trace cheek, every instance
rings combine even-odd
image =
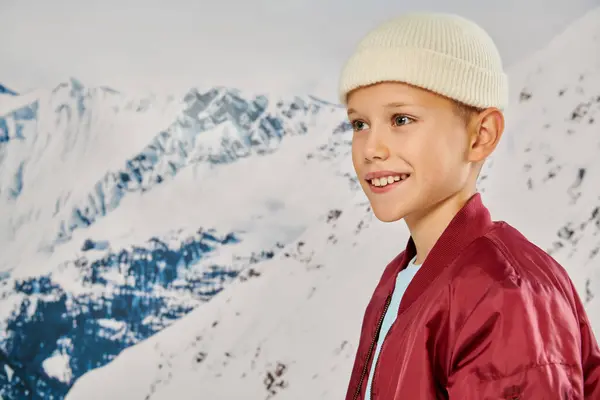
[[[419,165],[415,165],[415,168],[431,173],[431,171],[441,171],[447,162],[448,154],[448,149],[445,143],[433,135],[432,137],[428,137],[427,140],[420,140],[417,147],[414,150],[417,156],[416,160]]]
[[[419,165],[416,165],[417,172],[421,172],[421,178],[426,182],[438,182],[442,187],[453,181],[452,177],[456,175],[459,171],[463,157],[463,153],[462,144],[451,140],[446,140],[440,135],[433,135],[427,140],[422,142],[419,147]]]
[[[361,154],[363,153],[360,149],[359,144],[353,141],[351,149],[352,161],[354,169],[357,171],[360,169],[360,162],[363,158]]]

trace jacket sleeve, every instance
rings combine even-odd
[[[585,399],[600,399],[600,348],[592,330],[590,324],[588,317],[582,305],[579,303],[580,320],[582,339],[582,361],[584,380],[584,387]]]
[[[450,400],[492,399],[599,399],[598,366],[598,346],[589,330],[582,333],[579,318],[571,303],[561,290],[540,287],[532,288],[520,283],[518,278],[512,277],[500,282],[493,283],[478,302],[471,309],[452,339],[450,365],[446,388]],[[588,365],[582,364],[582,356],[587,353]],[[584,374],[590,374],[588,382]]]

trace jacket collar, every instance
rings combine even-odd
[[[407,309],[434,280],[459,254],[466,247],[477,238],[484,235],[493,225],[489,211],[484,205],[480,193],[475,193],[451,221],[433,247],[404,293],[399,310],[399,314]],[[399,260],[396,268],[398,272],[406,267],[408,263],[416,254],[416,248],[411,236],[408,241],[404,254]]]

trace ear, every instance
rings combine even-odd
[[[468,158],[470,162],[477,162],[484,161],[495,149],[503,133],[505,122],[503,112],[496,108],[490,107],[482,111],[472,118],[469,129],[471,133],[471,139]]]

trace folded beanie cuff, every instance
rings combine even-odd
[[[508,101],[508,80],[505,73],[487,70],[453,57],[434,51],[421,48],[399,47],[372,47],[360,49],[348,60],[342,72],[339,89],[339,95],[341,103],[346,105],[348,93],[357,88],[387,81],[407,83],[439,94],[467,105],[479,108],[495,107],[501,110],[506,108]]]

